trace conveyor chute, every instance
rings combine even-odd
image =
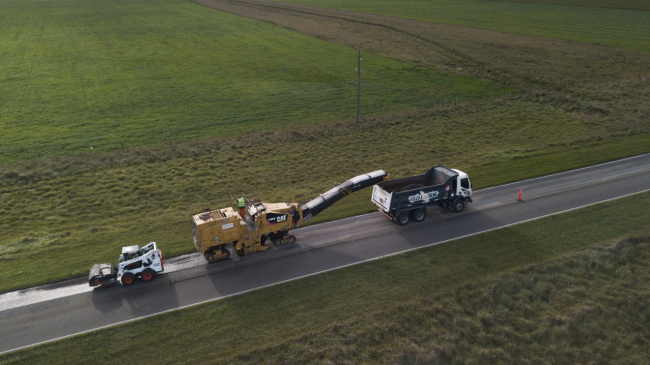
[[[382,181],[386,178],[387,174],[384,170],[378,170],[370,173],[360,175],[348,180],[345,182],[336,186],[301,206],[303,213],[303,223],[312,218],[350,193],[372,186]]]

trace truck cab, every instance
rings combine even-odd
[[[460,170],[456,169],[451,169],[458,174],[457,178],[452,184],[452,190],[455,191],[457,196],[464,197],[470,197],[472,194],[472,186],[471,181],[468,175],[464,172]]]

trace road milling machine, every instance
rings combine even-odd
[[[296,238],[288,232],[292,229],[298,227],[349,194],[374,185],[386,179],[388,174],[381,169],[373,172],[357,176],[343,183],[336,186],[305,204],[297,203],[294,198],[291,203],[285,203],[247,202],[243,218],[231,207],[214,210],[206,209],[205,213],[193,214],[193,239],[198,252],[203,253],[208,262],[215,262],[228,259],[239,260],[240,256],[260,251],[265,251],[270,247],[266,244],[270,241],[275,245],[290,244],[295,242]]]

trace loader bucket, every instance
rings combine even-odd
[[[102,264],[97,264],[92,267],[89,274],[89,286],[95,287],[112,283],[116,283],[116,269],[114,265],[110,263],[104,263]]]

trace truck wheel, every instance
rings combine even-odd
[[[123,286],[129,286],[133,284],[135,280],[135,276],[133,274],[129,273],[126,273],[122,275],[121,280]]]
[[[154,270],[150,269],[145,269],[147,270],[144,270],[141,277],[143,281],[147,282],[153,280],[156,274]]]
[[[465,201],[462,199],[456,199],[453,204],[453,211],[457,213],[459,213],[463,211],[465,207]]]
[[[421,209],[417,209],[410,211],[410,218],[415,222],[421,222],[425,220],[426,216],[426,208],[419,208]]]
[[[409,212],[406,211],[400,212],[396,218],[396,223],[401,226],[404,226],[408,224],[410,220],[409,216]]]

